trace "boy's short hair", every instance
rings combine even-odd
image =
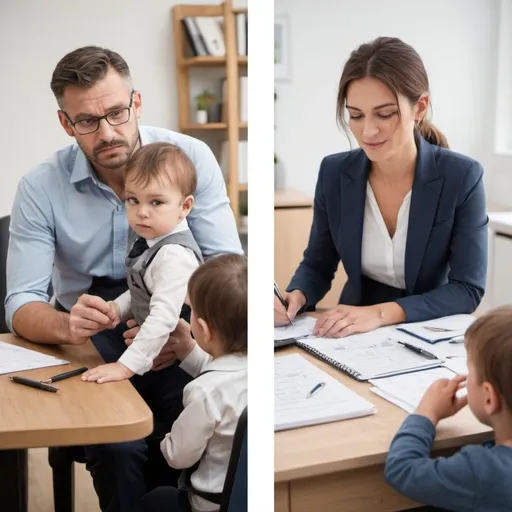
[[[223,254],[209,259],[192,274],[188,284],[188,293],[191,307],[196,317],[204,320],[224,342],[225,353],[247,353],[247,261],[245,257],[237,254]]]
[[[194,194],[197,186],[197,173],[194,164],[185,152],[177,146],[168,142],[155,142],[140,147],[130,158],[126,166],[126,178],[134,179],[135,184],[145,187],[154,179],[160,180],[164,178],[168,180],[172,186],[177,187],[182,193],[184,197]]]
[[[488,381],[503,399],[508,409],[512,412],[512,306],[504,306],[492,310],[474,321],[465,334],[465,345],[467,350],[471,355],[471,359],[475,366],[479,382]]]

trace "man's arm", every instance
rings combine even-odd
[[[205,257],[221,253],[243,253],[233,213],[227,196],[225,182],[220,168],[210,148],[204,143],[195,139],[190,145],[191,150],[189,154],[197,170],[198,184],[196,189],[194,206],[187,218],[190,228],[195,239]]]
[[[48,291],[53,267],[55,248],[55,241],[53,215],[48,197],[42,188],[35,189],[23,177],[18,186],[10,221],[10,238],[7,259],[7,291],[5,304],[7,324],[12,331],[29,340],[44,343],[61,343],[69,340],[69,315],[55,310],[48,302]]]

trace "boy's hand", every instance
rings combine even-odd
[[[465,386],[466,376],[458,375],[451,380],[445,379],[440,379],[436,381],[427,389],[418,406],[415,413],[426,417],[436,426],[440,420],[451,416],[455,414],[467,404],[467,396],[457,397],[456,395],[457,391]]]
[[[108,364],[101,365],[93,369],[89,370],[82,375],[82,380],[85,381],[102,383],[127,380],[136,374],[118,361],[117,362]]]

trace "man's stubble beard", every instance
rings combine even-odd
[[[103,149],[109,147],[113,147],[117,146],[127,148],[127,155],[120,160],[109,162],[108,160],[104,163],[97,159],[95,155],[90,153],[86,152],[78,140],[77,139],[77,143],[88,159],[92,164],[95,168],[97,166],[101,168],[113,170],[118,169],[124,167],[134,152],[140,137],[139,132],[138,124],[137,122],[135,132],[131,143],[119,145],[120,144],[109,145],[103,144],[105,145],[99,146]],[[113,139],[118,143],[119,143],[119,139]]]

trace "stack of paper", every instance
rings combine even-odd
[[[375,406],[314,365],[297,353],[275,358],[275,389],[274,393],[275,403],[274,425],[276,431],[336,421],[368,415],[375,413]],[[320,388],[309,397],[310,392],[320,384]]]
[[[4,374],[40,368],[68,364],[68,361],[63,360],[44,354],[0,341],[0,374]]]
[[[305,316],[301,317],[294,318],[293,325],[289,324],[285,326],[274,328],[274,340],[280,340],[290,338],[298,339],[312,336],[314,327],[316,323],[316,319],[310,316]]]
[[[370,388],[371,391],[401,408],[410,413],[414,412],[425,392],[430,386],[435,381],[442,378],[452,379],[456,374],[445,366],[432,369],[411,373],[385,378],[373,379],[369,381],[374,387]],[[459,393],[465,392],[465,390],[460,390]]]
[[[397,325],[397,329],[413,337],[429,343],[436,343],[440,341],[444,341],[463,336],[467,329],[476,318],[471,315],[461,314],[448,316],[428,321]]]

